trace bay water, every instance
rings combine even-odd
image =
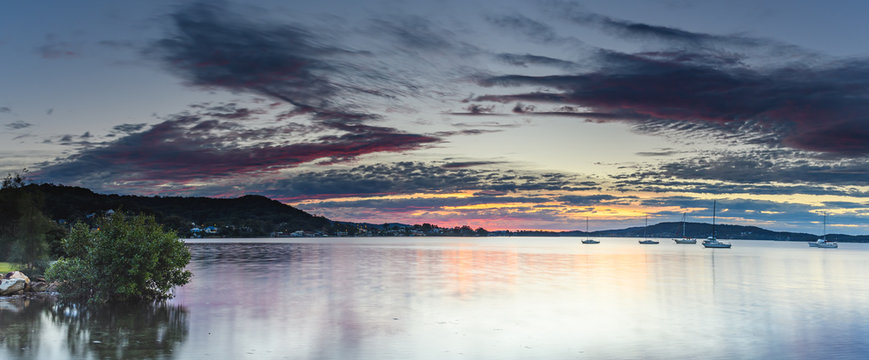
[[[84,310],[45,302],[0,300],[0,359],[590,359],[869,359],[869,244],[842,243],[838,249],[809,248],[804,242],[734,240],[732,249],[706,249],[699,245],[679,245],[666,238],[658,245],[639,245],[636,238],[599,238],[601,244],[583,245],[577,237],[492,237],[482,238],[374,238],[190,239],[192,282],[175,290],[175,298],[157,305]]]

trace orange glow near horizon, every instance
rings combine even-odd
[[[643,201],[672,196],[684,196],[699,200],[733,200],[742,198],[737,194],[703,195],[676,192],[666,193],[642,192],[631,193],[629,198],[622,193],[611,191],[519,191],[498,196],[484,195],[488,198],[502,199],[506,202],[487,202],[447,205],[434,203],[428,208],[423,201],[419,206],[396,207],[387,210],[340,206],[341,204],[372,200],[389,201],[432,199],[472,199],[480,195],[482,190],[463,190],[444,193],[418,193],[309,199],[287,204],[294,206],[304,206],[332,218],[349,221],[378,223],[397,222],[412,224],[430,223],[445,228],[468,225],[474,228],[482,227],[488,230],[528,230],[555,231],[584,229],[585,218],[598,223],[594,227],[601,230],[601,223],[635,221],[642,226],[642,219],[647,215],[652,223],[661,221],[661,213],[668,214],[663,219],[675,222],[673,214],[687,213],[694,218],[711,218],[707,208],[671,206],[643,206]],[[819,195],[761,195],[754,198],[776,202],[786,202],[798,204],[822,204],[829,201],[843,200],[841,196]],[[721,207],[718,215],[722,220],[752,225],[771,225],[772,221],[747,218],[746,214],[772,215],[781,213],[767,210],[748,211],[730,215],[727,207]],[[591,205],[576,205],[557,199],[562,196],[611,196],[613,200],[605,199]],[[832,209],[826,212],[832,215],[859,212],[867,209]],[[522,198],[539,199],[544,201],[522,201]],[[316,209],[318,204],[329,204],[324,209]],[[514,196],[517,201],[510,201]]]

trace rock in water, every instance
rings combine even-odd
[[[14,272],[7,273],[5,276],[6,279],[24,279],[27,285],[31,284],[30,283],[30,279],[23,273],[19,271],[12,271]]]
[[[3,279],[0,283],[0,296],[5,296],[14,294],[19,291],[23,291],[27,286],[27,283],[24,279],[16,278],[14,279]]]
[[[47,282],[41,281],[34,281],[32,282],[31,283],[30,290],[33,292],[43,292],[47,291],[49,285]]]

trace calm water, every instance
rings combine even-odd
[[[0,301],[0,359],[102,359],[107,358],[216,359],[689,359],[869,359],[869,244],[841,244],[839,249],[811,249],[804,243],[735,240],[733,249],[705,249],[700,245],[677,245],[663,238],[660,245],[638,245],[635,239],[602,238],[600,245],[581,245],[578,238],[354,238],[350,239],[239,239],[224,243],[191,242],[193,282],[179,289],[175,298],[162,306],[112,309],[93,314],[36,302],[25,304]]]

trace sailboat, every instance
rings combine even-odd
[[[659,242],[654,240],[648,239],[646,237],[646,231],[648,227],[648,218],[647,215],[645,219],[644,236],[644,240],[640,240],[639,243],[640,244],[659,244]]]
[[[588,218],[587,216],[586,223],[586,231],[587,237],[586,239],[581,241],[584,244],[599,244],[600,242],[596,240],[588,238],[589,231],[588,224]]]
[[[825,211],[824,216],[824,221],[823,234],[822,238],[820,238],[815,242],[810,242],[808,243],[810,247],[827,248],[838,248],[838,242],[828,242],[826,239],[826,222],[827,214]]]
[[[683,212],[682,226],[683,224],[682,238],[680,239],[673,239],[676,244],[696,244],[697,240],[694,238],[688,238],[686,235],[686,218],[687,214]]]
[[[713,214],[712,233],[707,240],[702,241],[705,248],[730,248],[732,244],[718,241],[716,237],[715,227],[715,223],[716,203],[714,199],[713,206]]]

